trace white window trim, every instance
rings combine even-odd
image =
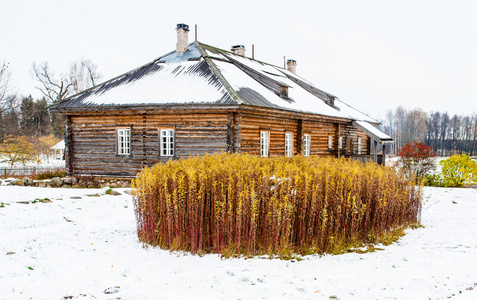
[[[342,149],[343,147],[343,137],[340,136],[338,140],[338,145],[339,149]]]
[[[270,132],[268,131],[260,131],[260,153],[261,157],[269,157],[270,138]]]
[[[304,134],[303,142],[304,142],[303,152],[304,156],[310,156],[310,154],[311,138],[310,134]]]
[[[175,130],[172,128],[163,128],[159,130],[160,142],[160,156],[165,157],[170,157],[174,156],[175,152]]]
[[[117,154],[120,155],[131,155],[131,128],[118,128],[117,131]]]
[[[285,155],[286,157],[290,157],[293,156],[293,134],[291,133],[285,133]]]
[[[328,149],[333,149],[333,137],[330,135],[328,138]]]

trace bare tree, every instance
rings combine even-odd
[[[57,76],[50,69],[47,62],[44,62],[39,65],[33,63],[32,67],[35,78],[40,83],[40,87],[36,87],[46,98],[50,103],[56,103],[64,99],[73,91],[74,85],[70,78],[64,75]]]
[[[8,71],[9,63],[5,62],[4,61],[0,67],[0,114],[4,112],[4,111],[8,106],[9,98],[11,98],[10,91],[11,93],[10,80],[10,72]]]
[[[17,96],[12,90],[10,83],[10,73],[8,69],[9,64],[4,61],[0,67],[0,142],[4,141],[4,138],[9,135],[13,135],[17,134],[19,129],[18,118],[18,101]]]
[[[473,122],[472,129],[472,140],[473,138],[472,145],[470,155],[474,155],[476,154],[477,142],[477,115],[473,115],[472,118],[472,124]]]
[[[432,146],[433,150],[443,156],[458,153],[465,153],[469,155],[475,155],[477,144],[477,115],[467,116],[463,116],[455,115],[451,118],[448,113],[432,112],[428,114],[423,111],[419,108],[408,110],[401,106],[394,111],[389,110],[386,114],[386,119],[381,121],[384,132],[393,137],[397,153],[402,146],[408,143],[419,142],[425,142],[426,145]]]
[[[89,60],[81,60],[80,62],[76,62],[71,65],[70,76],[71,81],[74,85],[74,92],[78,93],[91,87],[96,85],[98,81],[102,76],[98,73],[96,65]]]
[[[419,108],[411,109],[407,114],[406,119],[406,138],[405,142],[410,143],[416,141],[420,142],[424,142],[425,137],[427,130],[427,126],[426,121],[428,117],[426,113]]]
[[[433,146],[434,151],[437,151],[439,144],[440,129],[441,116],[440,112],[431,112],[427,122],[427,125],[428,129],[426,143],[431,146]]]
[[[50,104],[57,103],[63,100],[74,93],[76,93],[95,85],[97,80],[101,77],[97,70],[97,66],[88,60],[82,60],[71,65],[69,74],[56,75],[49,67],[47,62],[44,62],[38,65],[33,63],[32,67],[34,75],[39,84],[36,88],[40,90]],[[52,114],[51,119],[52,132],[56,137],[60,137],[63,135],[64,127],[64,116]]]
[[[403,106],[399,106],[396,110],[395,115],[394,113],[395,123],[395,135],[396,151],[399,151],[400,148],[406,144],[404,131],[406,126],[406,122],[407,111]]]
[[[388,110],[386,113],[386,118],[383,120],[381,120],[382,125],[381,126],[384,132],[390,136],[395,140],[396,140],[396,120],[394,114],[392,110]],[[395,143],[393,143],[387,148],[390,153],[396,153],[396,147]]]
[[[56,103],[64,99],[73,93],[77,93],[82,91],[95,85],[101,76],[97,70],[97,66],[89,60],[82,60],[72,64],[68,75],[62,74],[58,76],[50,69],[47,62],[44,62],[38,65],[33,63],[32,67],[34,75],[40,86],[35,88],[40,90],[50,103]]]
[[[441,144],[440,146],[441,150],[441,154],[439,155],[444,156],[445,154],[445,149],[447,149],[447,139],[449,128],[450,118],[447,112],[445,112],[441,115],[440,130],[440,140]]]

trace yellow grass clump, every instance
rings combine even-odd
[[[136,192],[134,199],[138,237],[142,242],[165,249],[188,251],[194,253],[219,253],[226,256],[239,255],[271,255],[286,256],[292,254],[339,253],[351,247],[362,246],[369,242],[378,242],[395,230],[418,223],[421,209],[421,189],[397,171],[374,164],[343,159],[315,157],[283,157],[263,158],[255,156],[238,154],[214,154],[167,162],[144,169],[133,182]]]

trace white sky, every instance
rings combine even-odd
[[[176,39],[175,27],[177,23],[187,23],[191,28],[189,42],[194,40],[194,25],[198,24],[198,41],[228,50],[231,45],[244,44],[247,50],[247,56],[251,56],[251,45],[255,44],[255,58],[277,65],[283,65],[283,56],[297,60],[297,73],[324,90],[339,97],[343,101],[376,118],[384,118],[386,111],[401,105],[409,109],[419,107],[426,111],[446,111],[450,114],[469,115],[477,111],[477,2],[470,0],[407,0],[381,1],[377,0],[289,1],[276,0],[270,1],[144,1],[90,1],[36,1],[0,0],[0,62],[9,61],[13,84],[21,94],[40,97],[31,74],[31,63],[47,61],[56,73],[67,72],[72,62],[87,58],[97,65],[104,81],[147,63],[175,49]]]

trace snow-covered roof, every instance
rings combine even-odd
[[[59,142],[50,148],[51,149],[55,150],[58,149],[63,149],[64,151],[65,147],[65,141],[63,140]]]
[[[379,142],[383,144],[389,144],[393,143],[393,139],[388,135],[382,132],[381,131],[371,124],[365,121],[354,121],[353,123],[356,127],[364,132],[369,136]]]
[[[234,65],[224,61],[216,61],[215,64],[238,95],[249,104],[253,105],[271,107],[297,111],[309,112],[321,115],[344,118],[348,117],[327,104],[318,98],[309,93],[287,78],[284,77],[279,79],[287,84],[288,88],[288,95],[289,101],[285,100],[268,88],[257,81],[246,73],[242,71]]]
[[[346,104],[335,96],[319,89],[310,82],[283,68],[262,62],[194,41],[185,53],[181,54],[173,51],[147,64],[66,99],[51,109],[59,111],[68,111],[81,109],[152,107],[158,107],[172,105],[212,105],[217,106],[244,105],[273,108],[297,112],[301,112],[379,124],[377,121]]]
[[[339,112],[341,112],[346,115],[350,118],[354,120],[366,121],[367,122],[374,124],[379,124],[379,122],[358,110],[352,107],[339,99],[335,99],[334,104],[335,107],[341,111]]]
[[[282,68],[241,56],[197,42],[190,44],[188,50],[181,55],[174,51],[138,68],[71,97],[56,105],[52,109],[65,111],[85,108],[146,106],[207,104],[222,105],[236,104],[275,108],[349,119],[361,119],[362,115],[357,118],[330,105],[335,96],[322,91],[300,77]],[[288,97],[281,96],[280,91],[281,87],[288,89]]]

